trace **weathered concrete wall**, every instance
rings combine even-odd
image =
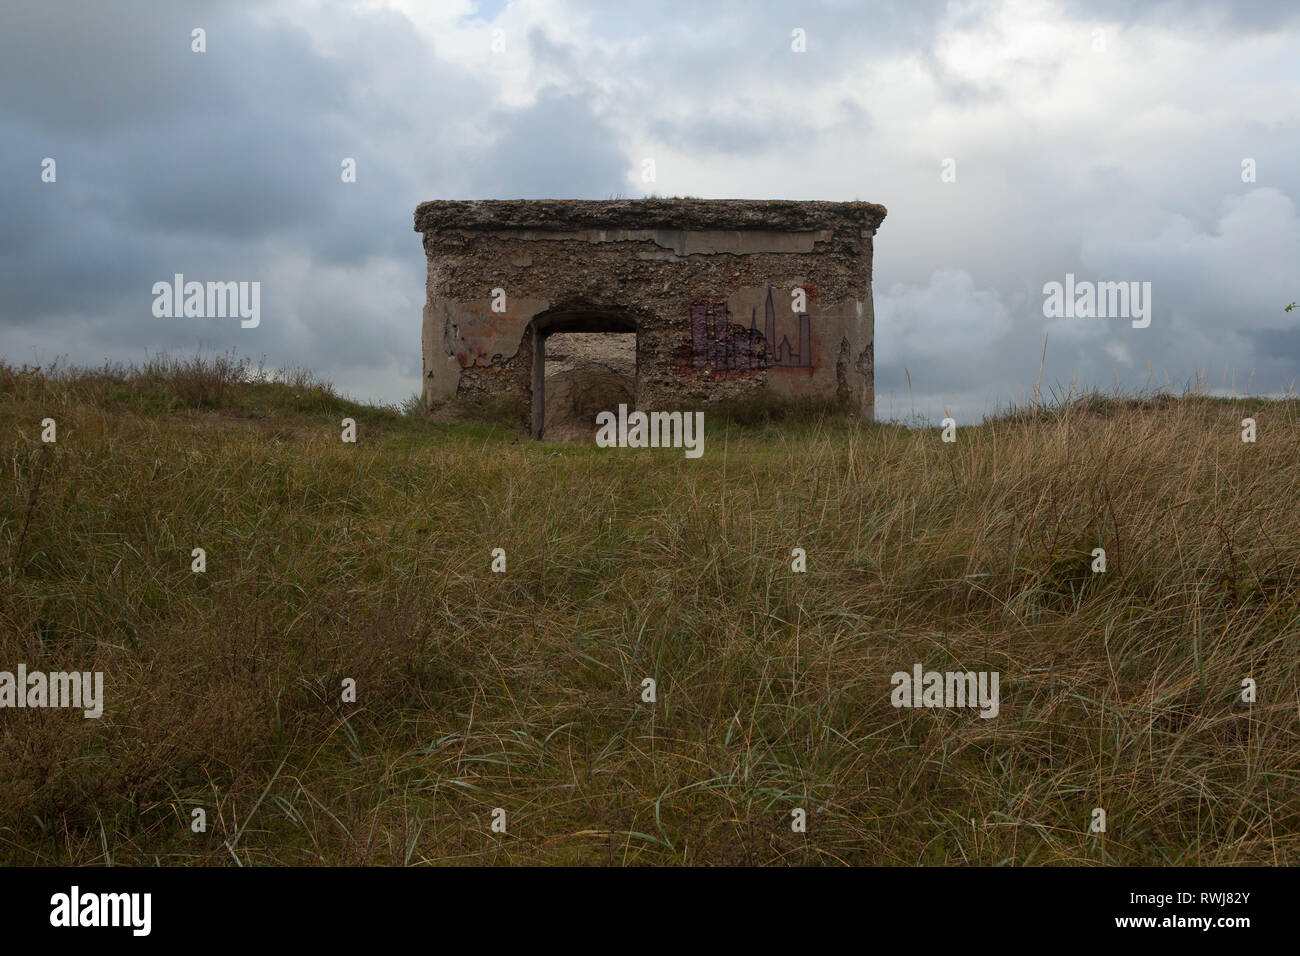
[[[874,414],[873,378],[872,239],[887,211],[871,203],[646,199],[609,201],[426,201],[415,212],[415,230],[422,233],[429,266],[423,336],[425,402],[429,406],[474,396],[515,398],[523,422],[541,434],[544,338],[558,331],[637,332],[636,406],[644,410],[676,410],[766,391],[783,397],[812,396],[842,399],[869,418]],[[793,312],[792,289],[804,289],[805,311]],[[494,311],[494,288],[504,291],[503,311]]]

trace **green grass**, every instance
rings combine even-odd
[[[444,422],[346,401],[304,372],[269,376],[234,358],[187,362],[158,359],[143,369],[1,369],[0,669],[103,670],[107,702],[100,721],[67,710],[0,710],[0,862],[32,864],[504,863],[657,864],[1296,864],[1300,859],[1300,511],[1300,419],[1295,401],[1088,397],[1063,406],[1011,413],[941,443],[938,430],[856,424],[811,410],[710,419],[704,455],[536,443],[499,424]],[[927,669],[999,671],[1002,713],[987,721],[969,711],[893,709],[889,674],[920,661]],[[1257,417],[1258,442],[1240,441],[1240,418]],[[1107,810],[1107,833],[1087,831],[1093,807]],[[791,548],[807,549],[808,573],[791,573]],[[358,443],[340,442],[341,418],[358,421]],[[507,549],[507,574],[489,572],[495,547]],[[207,550],[207,573],[190,572],[192,548]],[[40,442],[43,418],[57,420],[57,444]],[[807,809],[808,833],[790,831],[794,807]],[[1260,687],[1254,705],[1239,700],[1245,676]],[[208,832],[190,832],[192,809],[206,810]],[[1096,546],[1107,549],[1107,573],[1089,570]],[[657,680],[657,703],[640,701],[644,677]],[[494,807],[506,809],[507,833],[490,832]],[[341,701],[343,679],[356,680],[358,703]]]

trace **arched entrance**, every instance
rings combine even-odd
[[[533,351],[531,397],[531,431],[534,438],[572,439],[595,434],[594,418],[599,411],[616,409],[619,403],[636,405],[640,366],[637,316],[626,310],[609,308],[561,307],[542,312],[531,321]]]

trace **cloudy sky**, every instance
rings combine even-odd
[[[231,350],[274,365],[307,365],[357,398],[397,402],[418,391],[425,261],[411,213],[423,199],[636,197],[645,194],[872,201],[888,206],[875,254],[877,413],[881,418],[952,413],[966,421],[1030,395],[1048,338],[1044,384],[1137,388],[1194,381],[1254,393],[1285,392],[1300,373],[1300,311],[1282,311],[1300,292],[1300,4],[1292,0],[1061,0],[842,2],[511,0],[206,0],[5,0],[0,16],[0,355],[12,362],[140,360],[157,351]],[[237,320],[155,318],[152,285],[178,273],[194,279],[261,281],[261,325],[245,330]],[[1079,280],[1151,282],[1151,325],[1140,329],[1124,318],[1045,318],[1043,286],[1070,273]],[[342,183],[343,158],[356,159],[357,182]],[[206,53],[191,51],[193,29],[205,30]],[[653,158],[657,181],[642,181],[643,159]],[[42,181],[43,159],[55,159],[55,182]]]

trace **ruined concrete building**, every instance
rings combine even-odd
[[[548,428],[548,337],[570,333],[614,333],[630,336],[624,395],[631,406],[647,411],[706,408],[709,403],[767,393],[786,398],[805,396],[837,399],[869,419],[874,414],[872,272],[873,237],[887,210],[872,203],[675,199],[600,201],[433,201],[417,206],[414,229],[422,234],[428,265],[423,327],[424,402],[429,409],[474,398],[505,398],[516,402],[520,419],[537,438]],[[617,373],[593,391],[596,405],[612,411]],[[580,403],[584,387],[571,382],[564,395]],[[588,394],[585,413],[598,411]]]

